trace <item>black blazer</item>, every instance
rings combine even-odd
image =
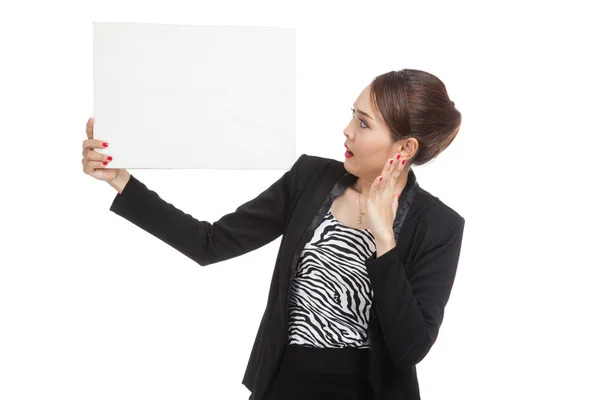
[[[266,308],[259,327],[242,383],[251,391],[250,400],[268,399],[268,394],[287,341],[289,288],[301,251],[329,209],[335,198],[358,178],[347,172],[340,161],[302,154],[288,171],[261,194],[213,223],[196,219],[163,200],[132,175],[122,193],[116,195],[110,209],[182,253],[202,266],[233,258],[254,250],[282,236],[275,264]],[[402,192],[394,225],[396,247],[377,258],[373,255],[365,264],[374,292],[368,327],[370,339],[370,381],[376,400],[419,400],[420,396],[415,365],[424,358],[436,340],[457,270],[465,221],[463,217],[419,186],[414,173],[410,168],[407,184]]]

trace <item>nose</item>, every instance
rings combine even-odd
[[[349,128],[349,124],[343,131],[344,136],[345,136],[350,139],[350,133],[351,133]]]

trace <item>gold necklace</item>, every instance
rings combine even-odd
[[[364,214],[361,210],[360,199],[360,188],[357,180],[358,194],[359,214],[358,219],[358,224],[362,224],[362,217],[368,213],[364,212]]]

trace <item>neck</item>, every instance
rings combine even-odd
[[[359,176],[354,185],[353,189],[360,195],[368,195],[372,185],[379,175],[375,177],[363,177]],[[402,192],[402,191],[406,185],[408,178],[408,170],[404,170],[401,174],[397,181],[394,189],[392,192],[393,195],[396,195]]]

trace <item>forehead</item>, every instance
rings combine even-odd
[[[364,111],[367,112],[371,111],[370,92],[370,85],[369,85],[363,89],[357,98],[355,102],[356,105]]]

